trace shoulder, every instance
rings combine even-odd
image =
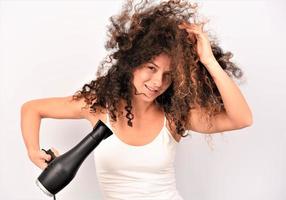
[[[103,108],[99,108],[101,109],[96,110],[96,112],[91,112],[90,108],[89,111],[85,111],[85,119],[87,119],[93,127],[94,125],[95,127],[95,123],[96,124],[98,120],[100,120],[105,123],[106,123],[106,121],[107,109]]]

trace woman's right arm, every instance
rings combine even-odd
[[[40,149],[39,140],[39,133],[40,129],[41,119],[45,118],[66,119],[88,119],[89,113],[89,109],[81,109],[86,105],[83,99],[76,101],[72,101],[72,96],[68,96],[66,97],[58,97],[39,99],[31,100],[24,103],[21,108],[21,129],[23,138],[26,148],[29,157],[32,162],[40,168],[44,169],[47,165],[44,160],[50,160],[51,156]],[[56,156],[59,153],[55,152]]]

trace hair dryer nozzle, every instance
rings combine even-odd
[[[51,197],[53,197],[53,194],[48,191],[41,183],[37,178],[36,181],[35,180],[37,186],[47,195]]]

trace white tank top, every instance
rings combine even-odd
[[[102,194],[105,200],[183,200],[183,199],[178,192],[176,186],[174,163],[177,142],[166,127],[166,118],[164,114],[164,125],[160,132],[153,141],[145,145],[136,146],[127,144],[120,139],[112,128],[109,119],[108,113],[107,115],[106,125],[114,132],[111,136],[101,142],[94,150],[94,157],[96,170],[96,174]]]

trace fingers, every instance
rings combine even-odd
[[[183,22],[177,26],[181,29],[185,29],[189,34],[191,32],[197,34],[203,33],[203,29],[204,23],[198,24],[191,23],[193,24],[191,24],[184,21],[185,22]]]
[[[49,165],[45,162],[51,160],[51,156],[42,150],[40,150],[38,154],[38,155],[35,156],[32,160],[33,163],[41,169],[43,170]]]
[[[46,161],[50,161],[51,159],[51,155],[47,154],[44,150],[32,150],[34,151],[29,151],[29,157],[32,162],[38,167],[43,170],[48,166],[48,162],[47,164]]]
[[[201,31],[199,31],[195,29],[187,29],[185,30],[189,33],[201,34]]]
[[[37,165],[40,169],[44,170],[48,165],[49,164],[45,162],[47,161],[50,161],[52,158],[52,156],[44,151],[42,150],[41,149],[40,156],[40,160],[38,164]],[[60,155],[59,154],[58,150],[52,147],[51,150],[55,155],[56,157]]]
[[[45,162],[51,161],[52,157],[51,155],[47,153],[43,150],[38,150],[36,151],[30,151],[29,153],[29,157],[32,162],[38,167],[43,170],[48,166],[48,163]],[[55,155],[57,158],[60,155],[57,149],[53,148],[51,148],[51,150]]]
[[[40,169],[44,170],[48,165],[47,163],[43,162],[38,165]]]
[[[40,155],[41,159],[43,159],[47,161],[50,161],[51,159],[51,155],[47,154],[45,151],[41,150]]]
[[[55,156],[59,157],[58,156],[60,155],[57,149],[56,149],[52,147],[51,150],[54,152]]]

